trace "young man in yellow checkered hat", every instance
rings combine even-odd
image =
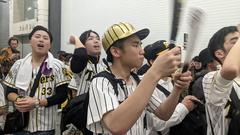
[[[120,23],[112,25],[104,34],[102,41],[105,50],[107,54],[107,60],[112,63],[108,72],[110,72],[114,75],[116,80],[120,81],[123,85],[117,87],[118,94],[115,93],[113,87],[107,78],[103,77],[97,77],[92,80],[89,91],[89,102],[88,113],[87,128],[95,133],[100,133],[105,135],[110,134],[142,135],[145,135],[144,122],[144,116],[146,111],[150,111],[156,114],[160,118],[164,120],[168,120],[172,114],[176,105],[178,102],[178,98],[183,88],[187,86],[191,80],[191,73],[187,72],[183,74],[179,74],[176,78],[174,89],[172,93],[166,101],[160,104],[160,100],[154,93],[154,88],[156,87],[158,80],[171,74],[177,70],[177,67],[180,63],[180,48],[175,48],[169,51],[167,51],[156,59],[152,66],[145,75],[139,84],[137,86],[137,82],[131,74],[131,70],[136,67],[138,67],[142,64],[144,57],[144,52],[141,46],[143,39],[147,37],[149,33],[149,29],[144,29],[137,31],[135,29],[130,23],[120,22]]]

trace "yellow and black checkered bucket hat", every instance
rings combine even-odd
[[[130,23],[122,22],[120,22],[120,23],[112,25],[112,26],[108,28],[106,32],[104,34],[102,40],[102,44],[104,48],[105,51],[107,52],[107,51],[111,46],[113,43],[120,39],[122,39],[130,36],[135,34],[136,35],[142,40],[148,36],[150,31],[147,28],[137,31],[136,30]]]

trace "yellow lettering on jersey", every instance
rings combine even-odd
[[[54,81],[55,76],[53,75],[49,76],[41,76],[40,81],[41,84],[46,83],[50,81]]]
[[[62,73],[63,71],[64,76],[71,78],[72,78],[72,73],[71,72],[66,69],[68,68],[62,68]]]
[[[52,95],[53,91],[54,90],[50,87],[45,88],[47,87],[43,87],[41,91],[41,94],[44,95]]]
[[[41,84],[46,83],[46,80],[45,76],[41,76],[40,81]]]
[[[54,81],[55,76],[53,75],[50,76],[50,81]]]

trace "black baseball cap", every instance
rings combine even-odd
[[[157,58],[158,54],[159,53],[167,49],[168,49],[168,45],[166,41],[167,40],[160,40],[153,43],[154,44],[147,45],[144,49],[144,56],[148,61],[151,60],[155,60]]]

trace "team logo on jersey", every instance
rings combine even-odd
[[[49,75],[51,76],[41,76],[40,81],[41,84],[54,81],[55,77],[54,75]]]
[[[68,68],[62,68],[62,73],[63,71],[64,76],[66,76],[70,78],[72,78],[72,74],[66,69]]]
[[[85,76],[88,76],[86,80],[86,81],[90,81],[94,72],[90,70],[88,70],[85,72]]]

